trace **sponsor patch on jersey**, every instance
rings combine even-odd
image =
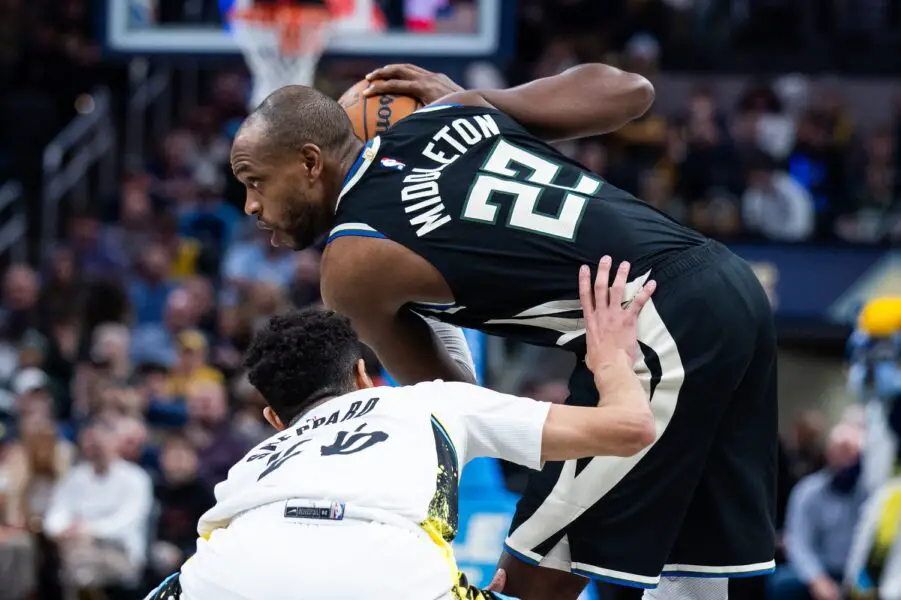
[[[397,170],[402,170],[406,167],[404,163],[392,158],[386,157],[381,159],[380,164],[385,167]]]
[[[299,519],[338,520],[344,520],[345,504],[338,502],[301,500],[294,499],[286,501],[284,518]]]

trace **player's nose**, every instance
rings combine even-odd
[[[244,207],[244,211],[247,216],[251,216],[259,214],[261,211],[261,206],[258,200],[254,199],[248,194],[245,201]]]

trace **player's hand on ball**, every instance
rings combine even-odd
[[[582,267],[579,274],[579,290],[585,325],[587,353],[586,362],[593,371],[595,367],[613,362],[625,352],[632,364],[637,357],[637,321],[638,315],[656,289],[656,282],[652,280],[648,281],[631,301],[624,301],[624,295],[630,269],[629,263],[624,261],[619,265],[612,286],[608,288],[609,277],[612,261],[611,256],[604,256],[599,263],[596,279],[592,287],[590,269],[586,266]]]
[[[417,98],[425,104],[433,102],[449,94],[462,91],[462,87],[443,74],[435,73],[412,64],[392,64],[377,69],[368,74],[365,78],[372,83],[363,93],[365,96],[393,94],[411,96]]]

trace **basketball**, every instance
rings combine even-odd
[[[419,100],[410,96],[386,95],[364,97],[362,93],[369,85],[368,80],[362,80],[346,91],[338,101],[351,120],[355,134],[365,142],[384,132],[390,126],[423,106]]]

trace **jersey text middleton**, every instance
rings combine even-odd
[[[476,115],[474,116],[455,119],[451,124],[440,127],[420,154],[433,166],[413,168],[411,173],[404,178],[401,198],[405,205],[405,212],[409,217],[409,222],[416,230],[416,235],[421,238],[451,221],[441,197],[438,182],[444,168],[451,164],[480,142],[500,134],[499,127],[490,115]]]

